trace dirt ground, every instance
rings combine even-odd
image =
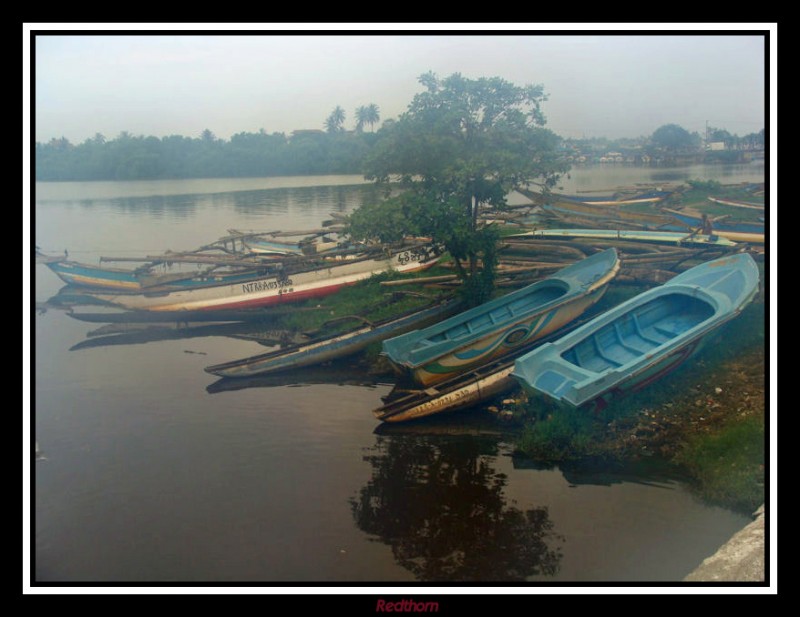
[[[656,454],[670,461],[679,451],[688,438],[695,434],[712,433],[731,419],[752,416],[765,417],[766,397],[766,373],[765,354],[763,349],[757,349],[706,371],[702,384],[691,386],[682,394],[656,406],[643,408],[637,415],[610,423],[605,437],[609,450],[621,458],[625,458]]]

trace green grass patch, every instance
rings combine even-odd
[[[699,493],[709,502],[751,513],[763,503],[765,498],[765,429],[763,417],[748,417],[731,421],[710,435],[697,435],[690,438],[685,447],[676,457],[675,462],[685,468],[693,479]]]
[[[606,420],[580,410],[547,409],[536,403],[529,403],[528,418],[537,417],[532,421],[527,421],[516,443],[516,450],[525,456],[539,461],[556,462],[578,460],[598,454],[600,443],[598,439]]]
[[[680,206],[706,213],[712,217],[726,216],[728,220],[755,222],[765,215],[763,210],[733,207],[715,203],[707,199],[711,197],[722,198],[763,205],[765,201],[763,194],[756,194],[741,187],[733,186],[724,186],[715,181],[690,180],[686,189],[679,192],[668,198],[664,204],[668,207]]]
[[[344,288],[337,292],[321,299],[309,300],[297,304],[298,311],[277,318],[276,326],[290,330],[303,332],[322,330],[325,335],[332,335],[349,329],[361,323],[357,319],[339,320],[344,317],[359,316],[373,322],[384,320],[424,306],[442,295],[440,291],[428,289],[421,284],[413,284],[396,287],[381,286],[381,282],[453,274],[448,269],[435,266],[426,271],[412,274],[402,274],[394,272],[387,272],[375,275],[366,280]]]

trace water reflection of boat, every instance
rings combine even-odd
[[[72,346],[69,351],[108,346],[141,344],[160,341],[219,336],[253,340],[266,345],[277,345],[294,339],[295,335],[291,332],[262,329],[255,329],[252,324],[242,322],[226,323],[200,323],[190,325],[157,323],[128,324],[112,324],[88,333],[87,339]]]
[[[98,304],[99,311],[95,312],[75,312],[73,305],[84,303],[84,297],[73,287],[67,286],[38,309],[45,310],[49,308],[68,309],[67,314],[76,320],[93,323],[139,324],[144,323],[167,323],[184,324],[196,322],[267,322],[276,316],[288,313],[296,313],[302,311],[318,311],[316,307],[302,308],[291,308],[279,307],[233,310],[209,311],[127,311]]]
[[[206,391],[211,394],[241,390],[252,388],[266,388],[291,386],[297,387],[326,384],[331,385],[342,385],[366,387],[376,387],[380,385],[389,385],[383,376],[369,374],[362,365],[338,362],[334,365],[308,367],[295,371],[276,374],[268,374],[242,378],[222,378],[206,386]]]
[[[383,341],[383,351],[399,374],[424,387],[429,386],[490,362],[541,339],[576,319],[602,298],[609,284],[617,274],[620,264],[616,250],[611,248],[576,262],[558,271],[547,278],[463,312],[431,326]]]
[[[748,253],[740,253],[704,263],[682,273],[663,285],[644,292],[602,314],[585,325],[553,342],[541,346],[517,359],[513,375],[531,396],[542,404],[568,408],[602,408],[618,396],[640,390],[676,368],[697,352],[705,341],[723,325],[738,316],[758,292],[759,274],[757,265]]]
[[[589,462],[583,461],[552,464],[526,458],[515,454],[511,459],[514,469],[529,469],[535,471],[560,471],[567,482],[572,486],[611,486],[616,484],[631,483],[673,490],[676,482],[687,480],[674,467],[663,461],[651,458],[645,458],[639,461],[629,462],[600,462],[593,460]]]
[[[497,437],[511,434],[508,426],[501,424],[495,415],[488,412],[484,414],[476,413],[466,413],[458,416],[458,422],[454,422],[451,416],[444,418],[440,415],[428,416],[416,422],[392,423],[384,422],[377,425],[373,431],[374,435],[387,436],[434,436],[438,437],[455,436],[473,436],[477,437],[486,436]]]

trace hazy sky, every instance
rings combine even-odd
[[[355,108],[373,103],[379,106],[381,120],[398,117],[421,88],[417,77],[430,70],[442,77],[458,72],[469,78],[498,76],[518,85],[541,84],[550,96],[544,107],[548,128],[565,137],[634,137],[650,134],[662,124],[676,123],[691,131],[703,132],[707,124],[742,136],[765,128],[765,106],[768,70],[765,37],[742,30],[727,34],[712,29],[669,31],[651,34],[638,27],[614,36],[601,31],[533,33],[535,25],[512,24],[513,33],[488,25],[468,35],[438,27],[426,32],[384,29],[380,34],[343,28],[291,32],[281,25],[268,25],[260,32],[247,29],[247,24],[226,34],[173,30],[166,34],[152,30],[112,35],[110,28],[75,32],[48,25],[28,24],[33,33],[55,27],[55,34],[37,35],[30,49],[36,142],[62,136],[77,144],[99,133],[112,139],[124,130],[134,135],[178,135],[196,137],[206,128],[224,140],[239,132],[290,132],[296,129],[323,129],[325,119],[338,104],[346,111],[345,128],[354,128]],[[752,31],[768,29],[770,24],[748,26]]]

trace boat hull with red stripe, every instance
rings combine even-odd
[[[264,307],[322,297],[335,293],[343,288],[381,273],[392,271],[407,273],[427,269],[438,261],[438,252],[428,246],[415,246],[376,256],[347,260],[331,260],[329,265],[312,269],[269,275],[231,284],[213,285],[164,293],[115,293],[93,292],[87,294],[101,302],[129,310],[173,312],[178,311],[215,311],[248,309]]]

